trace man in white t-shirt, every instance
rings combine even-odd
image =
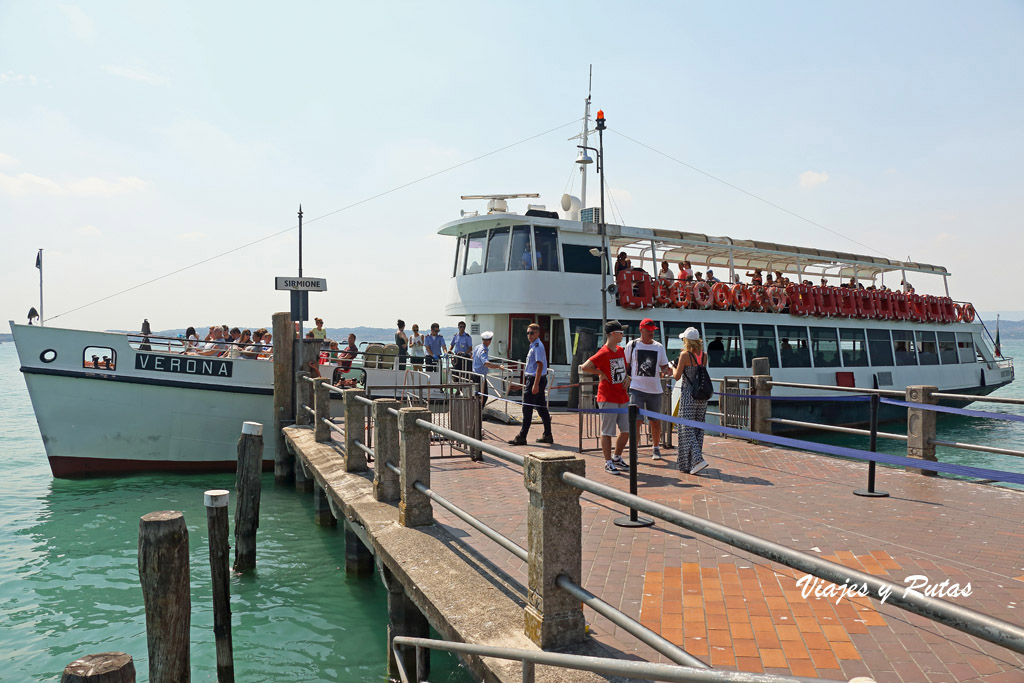
[[[671,376],[671,369],[664,346],[653,338],[658,328],[656,322],[646,317],[640,324],[640,339],[629,342],[624,349],[631,380],[629,390],[630,402],[647,411],[661,413],[663,388],[661,382],[661,377]],[[654,419],[650,419],[653,447],[653,459],[660,460],[661,421]],[[638,422],[637,431],[642,427],[642,417]]]

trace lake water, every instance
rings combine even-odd
[[[192,613],[191,658],[194,681],[216,681],[211,587],[203,491],[219,487],[232,490],[230,517],[233,529],[234,475],[167,475],[79,480],[52,479],[12,342],[0,345],[0,599],[1,681],[58,681],[64,666],[82,655],[117,650],[132,654],[140,682],[149,680],[144,608],[136,564],[139,517],[153,510],[182,510],[189,529]],[[264,475],[258,543],[258,569],[254,574],[230,579],[235,676],[238,681],[386,681],[386,592],[378,578],[348,579],[344,573],[344,531],[318,527],[312,523],[312,496],[297,494],[292,487],[275,487],[272,475]],[[471,681],[454,657],[440,653],[432,656],[432,681]]]

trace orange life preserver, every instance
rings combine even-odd
[[[660,278],[655,280],[654,285],[654,294],[655,304],[663,307],[672,305],[672,284],[666,284]]]
[[[679,280],[674,283],[672,289],[672,306],[679,308],[688,308],[691,304],[693,297],[693,289],[691,283]]]
[[[719,282],[714,284],[712,288],[712,292],[715,308],[723,310],[727,309],[733,302],[733,293],[728,284]]]
[[[693,300],[697,307],[703,309],[707,309],[712,305],[713,299],[711,287],[703,281],[693,283],[692,291],[693,295]]]
[[[874,305],[874,317],[881,319],[892,319],[893,317],[891,292],[886,291],[876,291],[871,293]]]
[[[856,311],[857,317],[864,318],[870,318],[874,316],[875,306],[875,300],[872,296],[872,292],[865,290],[857,290],[855,297]]]
[[[835,287],[834,290],[837,301],[837,314],[842,317],[855,317],[856,313],[856,307],[855,296],[857,291],[849,288]]]
[[[634,309],[649,308],[653,306],[654,300],[654,284],[649,274],[642,270],[624,270],[619,272],[616,278],[617,282],[619,305],[624,308]]]
[[[799,316],[806,315],[813,313],[815,308],[811,287],[807,285],[788,285],[786,290],[789,300],[789,310],[790,314]]]
[[[960,304],[953,304],[953,308],[954,320],[957,322],[961,322],[963,318],[963,306]]]
[[[813,289],[815,294],[816,306],[815,314],[821,316],[835,316],[839,311],[839,305],[837,293],[837,288],[826,286],[815,286]]]
[[[751,295],[751,301],[748,310],[753,311],[759,311],[766,310],[766,304],[765,300],[766,296],[766,292],[764,287],[759,285],[752,285],[747,288]]]
[[[906,294],[901,292],[891,292],[893,315],[893,319],[898,320],[907,320],[910,316],[909,305],[909,301]]]
[[[962,321],[966,323],[972,323],[975,319],[976,313],[975,309],[971,303],[967,303],[963,305],[962,314]]]
[[[775,313],[781,312],[786,307],[788,300],[787,290],[775,286],[767,288],[763,293],[763,303],[765,310]]]
[[[923,296],[914,293],[908,296],[909,308],[909,319],[918,322],[923,322],[927,320],[927,308]]]
[[[938,296],[929,295],[925,297],[925,302],[927,309],[927,317],[930,322],[943,322],[943,315]]]
[[[941,313],[941,322],[946,323],[953,323],[956,319],[954,309],[954,305],[950,297],[943,297],[939,299],[939,305]]]
[[[754,293],[744,285],[738,283],[731,286],[731,296],[734,307],[738,310],[745,310],[749,308],[753,300]]]

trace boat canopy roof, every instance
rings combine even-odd
[[[843,277],[871,278],[883,273],[904,271],[931,274],[944,277],[950,274],[945,267],[926,263],[894,260],[882,257],[753,240],[745,240],[699,233],[607,224],[606,229],[612,254],[622,250],[649,258],[677,262],[686,260],[714,267],[730,268],[730,261],[734,269],[756,269],[789,273],[819,273]],[[599,234],[599,224],[504,213],[469,217],[446,224],[439,230],[439,234],[455,236],[502,225],[527,222],[555,227],[561,232]]]

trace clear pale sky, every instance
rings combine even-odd
[[[843,234],[894,257],[946,265],[954,298],[972,300],[982,312],[1020,311],[1024,169],[1024,4],[1018,2],[552,3],[229,3],[0,1],[0,222],[1,314],[20,323],[38,300],[37,248],[44,248],[46,316],[54,326],[137,329],[144,316],[158,329],[217,323],[257,325],[288,305],[287,293],[273,291],[273,277],[297,272],[297,231],[293,230],[215,259],[220,254],[295,226],[298,204],[306,211],[304,274],[327,277],[330,292],[311,296],[311,310],[334,327],[441,321],[455,245],[435,230],[482,202],[461,202],[460,194],[535,192],[552,209],[568,186],[580,192],[574,168],[577,123],[345,210],[386,191],[581,118],[590,63],[594,64],[593,101],[609,118],[605,146],[614,221],[864,253]],[[618,131],[833,230],[837,235],[793,217],[627,140]],[[99,303],[91,302],[203,261],[207,262]],[[941,292],[941,279],[917,276],[917,289]]]

